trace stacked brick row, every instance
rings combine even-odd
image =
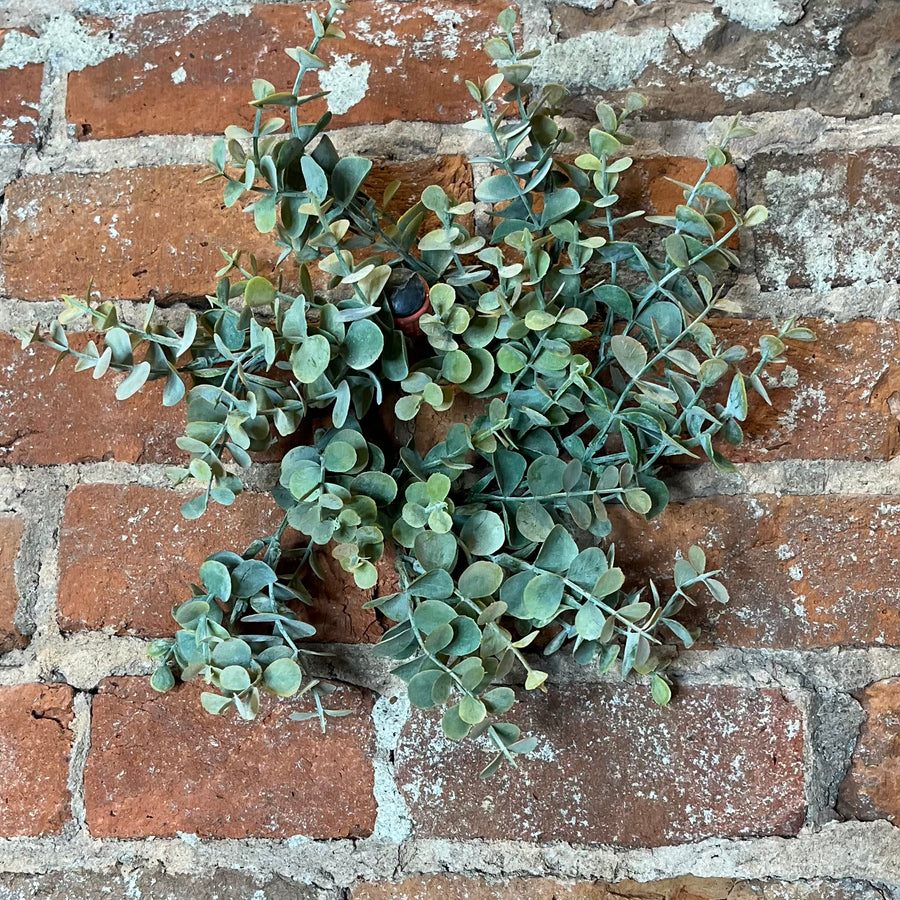
[[[733,291],[747,315],[720,322],[721,336],[753,346],[769,312],[797,313],[820,339],[796,348],[769,387],[773,407],[754,407],[734,478],[694,468],[679,475],[678,501],[654,524],[620,515],[618,554],[630,568],[665,574],[676,551],[697,542],[723,571],[733,600],[696,609],[703,641],[676,665],[679,687],[669,710],[653,708],[642,685],[623,685],[560,666],[548,694],[516,707],[523,730],[544,736],[543,751],[521,771],[478,782],[482,750],[443,742],[433,718],[408,711],[369,652],[383,625],[337,573],[311,610],[324,642],[343,645],[341,705],[353,711],[322,734],[289,718],[304,702],[269,703],[259,722],[237,724],[202,714],[192,686],[159,698],[145,681],[144,641],[173,633],[170,614],[209,551],[241,548],[268,528],[276,513],[265,493],[252,493],[196,523],[182,520],[162,468],[179,459],[180,410],[163,410],[154,385],[119,405],[113,379],[96,382],[38,350],[21,350],[11,328],[51,320],[63,294],[93,288],[136,316],[151,298],[174,315],[209,292],[222,247],[269,255],[269,246],[237,208],[225,212],[216,183],[199,184],[208,135],[249,118],[246,87],[253,76],[288,83],[294,65],[280,50],[305,40],[307,3],[263,6],[122,14],[117,4],[92,3],[89,16],[8,10],[0,38],[0,94],[3,112],[0,349],[0,895],[11,898],[84,896],[322,898],[678,898],[682,899],[900,897],[897,754],[900,737],[900,492],[894,460],[900,448],[897,277],[900,264],[900,203],[896,200],[900,99],[889,72],[900,51],[897,2],[798,2],[523,3],[525,33],[546,45],[545,77],[570,80],[575,132],[599,95],[618,97],[633,84],[652,98],[624,193],[645,209],[668,214],[680,197],[670,181],[697,177],[706,120],[744,109],[761,130],[720,176],[745,202],[769,205],[772,219],[740,247],[745,267]],[[461,200],[473,197],[475,143],[459,126],[474,114],[461,80],[489,74],[479,49],[503,3],[355,1],[327,86],[339,144],[376,157],[371,189],[401,177],[400,207],[435,180]]]

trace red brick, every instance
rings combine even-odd
[[[791,649],[900,643],[900,618],[894,586],[896,561],[900,556],[900,530],[897,526],[897,498],[892,496],[788,496],[761,495],[706,498],[671,504],[653,523],[623,512],[614,515],[613,537],[618,563],[628,572],[650,577],[671,577],[674,554],[696,544],[706,549],[709,568],[721,568],[732,600],[722,607],[699,590],[696,621],[703,625],[703,639],[715,645]]]
[[[29,143],[34,141],[43,76],[43,66],[38,64],[30,64],[20,67],[0,68],[0,143]],[[22,35],[0,28],[0,49],[5,50],[6,39],[11,33],[17,38]]]
[[[263,76],[281,90],[291,89],[297,67],[283,52],[284,47],[307,45],[312,32],[306,15],[290,6],[256,6],[246,15],[219,14],[194,27],[187,13],[163,13],[141,16],[131,20],[93,22],[96,31],[111,34],[117,44],[143,46],[137,54],[120,53],[93,67],[68,75],[67,116],[82,136],[109,138],[148,134],[207,134],[220,131],[230,124],[252,125],[253,111],[248,105],[251,79]],[[484,39],[496,30],[495,18],[506,4],[498,1],[451,3],[441,0],[428,6],[359,0],[340,21],[349,38],[340,42],[328,42],[319,49],[340,75],[349,66],[369,66],[365,98],[358,102],[336,117],[336,125],[380,124],[398,120],[455,122],[467,119],[475,107],[461,79],[485,78],[493,70],[481,49]],[[303,119],[313,121],[325,111],[325,100],[303,108]],[[302,87],[307,94],[320,89],[314,73]],[[172,76],[185,73],[180,84]]]
[[[752,691],[729,687],[693,687],[679,690],[669,708],[654,707],[644,686],[581,685],[554,688],[545,696],[532,695],[515,707],[514,719],[526,733],[542,737],[543,753],[484,782],[475,777],[489,757],[467,741],[456,745],[441,737],[438,718],[418,714],[404,733],[398,753],[398,782],[408,801],[419,837],[572,842],[646,846],[671,844],[717,836],[796,835],[805,817],[802,714],[777,691]]]
[[[706,161],[691,157],[667,156],[637,158],[633,166],[622,175],[616,190],[620,197],[619,208],[623,211],[642,209],[655,214],[673,215],[677,206],[685,202],[683,189],[672,181],[693,185],[702,176]],[[728,165],[713,170],[709,176],[709,181],[720,186],[734,196],[737,190],[737,172],[734,166]]]
[[[175,626],[170,607],[190,597],[189,584],[198,580],[198,568],[208,555],[223,549],[241,553],[254,539],[274,534],[284,515],[268,495],[246,493],[230,507],[213,506],[200,520],[184,520],[179,510],[186,497],[168,489],[111,485],[76,486],[67,499],[60,539],[60,571],[59,594],[60,623],[63,630],[110,629],[117,633],[153,637],[174,634]],[[319,629],[319,640],[346,642],[377,639],[380,631],[373,612],[361,608],[373,592],[357,590],[335,566],[331,581],[318,585],[312,575],[306,580],[314,591],[316,603],[309,618]],[[290,531],[285,540],[286,547],[300,537]]]
[[[72,740],[69,725],[73,717],[71,708],[73,691],[66,685],[25,684],[0,689],[0,837],[36,836],[59,833],[69,817],[68,764]]]
[[[347,687],[334,696],[334,706],[351,710],[351,715],[331,720],[324,736],[315,722],[291,722],[290,713],[309,708],[309,699],[287,702],[267,697],[260,717],[251,723],[206,714],[199,704],[200,688],[189,685],[164,695],[155,694],[143,678],[105,679],[93,704],[91,746],[85,772],[85,802],[88,826],[94,837],[129,838],[176,835],[179,831],[217,838],[284,837],[298,833],[317,840],[366,836],[372,832],[376,810],[373,792],[371,700],[361,692]]]
[[[8,295],[29,300],[53,299],[67,293],[83,294],[90,281],[105,298],[140,299],[151,296],[163,301],[205,295],[215,290],[215,272],[222,266],[221,248],[231,252],[240,248],[258,255],[262,262],[274,255],[271,239],[256,232],[251,216],[225,209],[219,182],[197,183],[210,172],[204,167],[174,166],[156,168],[116,170],[99,175],[58,174],[33,176],[15,182],[6,190],[8,217],[2,253]]]
[[[769,406],[751,390],[750,414],[743,427],[746,441],[738,448],[726,447],[722,451],[735,462],[757,462],[786,459],[844,459],[862,461],[893,459],[900,450],[900,328],[896,322],[855,321],[838,324],[812,318],[799,323],[816,332],[816,343],[788,342],[785,365],[772,366],[766,384],[773,406]],[[761,334],[774,333],[770,322],[711,321],[716,337],[729,343],[741,343],[753,352]],[[752,355],[748,369],[756,364],[759,354]]]
[[[18,604],[19,596],[15,579],[14,566],[18,553],[23,530],[22,519],[13,515],[2,515],[0,519],[0,653],[25,646],[27,640],[19,631],[14,622],[14,618]]]
[[[400,180],[401,184],[387,208],[388,212],[399,218],[404,212],[421,199],[421,195],[425,188],[432,184],[438,184],[450,196],[460,203],[473,200],[473,183],[471,169],[465,157],[452,155],[399,162],[395,161],[375,161],[364,185],[365,191],[380,203],[386,187],[395,180]],[[438,219],[430,213],[421,231],[438,227]],[[472,230],[471,221],[468,226]]]
[[[806,287],[819,291],[862,282],[896,282],[900,268],[900,230],[897,223],[900,212],[897,195],[900,148],[887,147],[851,153],[840,151],[807,156],[779,154],[754,156],[748,167],[748,196],[751,203],[763,203],[771,210],[768,222],[755,233],[756,263],[755,269],[763,290]],[[805,240],[797,240],[798,233],[810,236]]]
[[[638,900],[758,900],[777,896],[778,900],[856,900],[861,896],[855,886],[846,890],[838,885],[821,882],[791,884],[768,881],[738,881],[722,878],[700,878],[689,876],[644,883],[627,880],[613,883],[583,881],[568,883],[541,878],[514,878],[498,882],[450,875],[437,875],[409,878],[396,884],[363,884],[352,891],[350,900],[505,900]],[[873,890],[866,898],[876,899],[877,893]]]
[[[870,685],[859,696],[865,716],[849,770],[840,788],[838,810],[846,818],[866,820],[887,819],[896,824],[900,821],[900,759],[897,752],[900,745],[900,679],[891,679]]]
[[[72,360],[65,360],[51,373],[57,353],[46,347],[36,345],[23,351],[19,341],[0,334],[0,465],[47,465],[112,460],[134,463],[161,463],[177,459],[181,454],[174,441],[184,431],[184,407],[167,408],[162,405],[162,380],[149,384],[127,401],[115,401],[115,387],[124,376],[113,373],[95,381],[89,372],[75,373]],[[69,338],[72,347],[83,348],[89,337],[76,333]]]
[[[256,254],[262,269],[278,255],[271,237],[257,233],[251,217],[223,206],[221,181],[198,183],[210,170],[189,165],[138,169],[120,169],[99,175],[64,174],[33,176],[14,182],[7,190],[8,219],[1,254],[6,276],[6,293],[26,300],[43,300],[69,293],[82,294],[90,282],[105,298],[142,299],[151,296],[167,302],[181,298],[201,297],[215,289],[214,273],[222,266],[220,248],[229,251],[240,249]],[[460,200],[472,199],[471,169],[461,156],[440,156],[405,163],[377,162],[366,186],[380,201],[385,185],[396,178],[404,182],[390,207],[397,216],[418,199],[426,186],[435,182]],[[288,264],[283,270],[289,279],[293,270]]]

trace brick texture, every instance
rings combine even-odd
[[[838,812],[846,818],[866,820],[887,819],[896,824],[900,815],[900,761],[897,750],[900,743],[900,719],[897,714],[900,707],[900,679],[895,678],[870,685],[858,697],[862,705],[865,717],[853,756],[851,766],[840,788]]]
[[[631,881],[566,883],[540,878],[514,878],[507,881],[493,882],[453,876],[428,876],[408,879],[396,884],[360,885],[351,894],[351,900],[501,900],[627,900],[864,900],[878,900],[877,890],[860,887],[844,888],[838,885],[821,882],[793,885],[779,882],[739,881],[722,878],[696,878],[690,876],[645,883]]]
[[[635,158],[633,166],[623,174],[617,187],[620,202],[617,208],[623,211],[643,209],[650,213],[672,215],[677,205],[685,203],[683,189],[672,181],[688,184],[695,184],[704,171],[705,161],[690,157],[671,156]],[[734,196],[737,190],[737,172],[734,166],[729,165],[712,170],[708,180],[724,189]]]
[[[573,685],[528,699],[516,708],[515,721],[528,733],[541,736],[544,748],[518,770],[504,771],[487,783],[475,777],[490,757],[465,743],[456,745],[441,737],[439,719],[418,714],[403,736],[398,756],[398,782],[408,802],[419,837],[572,842],[646,846],[671,844],[717,836],[788,835],[797,834],[805,815],[802,715],[777,691],[750,691],[727,687],[696,687],[681,689],[667,710],[654,707],[645,688],[598,685]]]
[[[310,701],[287,702],[268,697],[260,717],[251,724],[209,715],[199,705],[200,688],[189,685],[165,695],[155,694],[143,678],[105,679],[93,704],[91,747],[85,771],[85,803],[89,830],[96,837],[128,838],[175,835],[178,831],[219,838],[284,837],[297,833],[317,840],[368,836],[374,824],[371,703],[363,693],[347,687],[335,696],[334,705],[351,711],[351,715],[331,720],[325,736],[314,722],[291,722],[290,713],[307,708]]]
[[[160,13],[117,22],[101,20],[90,23],[96,33],[107,33],[116,44],[143,48],[136,54],[121,53],[69,77],[67,115],[81,136],[106,138],[150,134],[213,134],[234,123],[251,126],[254,111],[247,105],[251,78],[264,77],[282,90],[291,88],[297,67],[283,52],[284,47],[307,46],[311,31],[307,17],[291,6],[256,6],[247,15],[218,14],[199,24],[184,13]],[[494,32],[496,17],[505,4],[496,0],[485,2],[437,2],[427,6],[359,0],[342,21],[349,38],[321,46],[334,69],[317,82],[314,75],[303,85],[306,92],[335,89],[330,104],[338,125],[382,124],[396,120],[463,121],[473,112],[473,102],[458,76],[485,79],[492,69],[480,48],[485,38]],[[315,121],[326,109],[325,100],[303,107],[303,120]]]
[[[735,462],[761,462],[786,459],[841,459],[861,462],[893,459],[900,450],[900,329],[895,321],[854,321],[840,324],[809,318],[799,323],[812,329],[818,338],[814,343],[789,342],[785,365],[772,366],[765,383],[773,405],[769,406],[751,390],[750,414],[743,426],[745,441],[739,448],[725,446],[722,451]],[[742,344],[753,352],[761,334],[774,332],[770,322],[744,322],[728,320],[711,324],[719,340]],[[759,354],[752,355],[749,365],[755,365]]]
[[[7,295],[32,300],[52,299],[67,293],[82,294],[90,281],[105,298],[140,299],[152,296],[162,301],[202,296],[215,290],[214,273],[222,266],[220,248],[231,252],[241,249],[258,254],[262,262],[272,256],[271,239],[256,232],[251,218],[234,209],[226,212],[218,183],[197,184],[209,172],[205,167],[171,166],[155,168],[120,169],[99,175],[60,174],[33,176],[13,183],[7,190],[8,219],[2,252]]]
[[[892,78],[900,53],[900,37],[894,7],[872,0],[811,0],[807,3],[792,2],[706,5],[697,3],[643,4],[637,10],[628,5],[588,4],[579,1],[555,6],[550,27],[559,42],[546,53],[554,77],[562,80],[572,89],[571,108],[588,116],[597,97],[620,102],[629,89],[641,90],[650,100],[649,114],[657,118],[687,118],[706,122],[715,115],[810,108],[825,115],[856,117],[897,110],[898,101]]]
[[[202,519],[187,521],[179,513],[185,496],[167,489],[110,485],[85,485],[74,488],[67,499],[60,541],[59,611],[61,627],[66,631],[107,628],[119,633],[150,637],[175,633],[170,607],[190,597],[189,584],[197,580],[199,566],[208,555],[219,550],[243,551],[254,539],[275,533],[283,514],[267,495],[245,493],[230,507],[213,506]],[[342,641],[376,640],[380,632],[374,612],[361,609],[373,592],[357,590],[335,564],[330,581],[318,583],[312,575],[308,581],[317,602],[308,619],[319,628],[319,640]],[[290,546],[290,532],[284,546]]]
[[[184,431],[184,407],[166,408],[162,406],[162,381],[149,384],[129,400],[120,402],[115,399],[115,386],[125,376],[111,373],[96,382],[88,372],[75,373],[72,361],[66,359],[51,373],[56,354],[48,348],[37,345],[22,351],[19,341],[9,336],[0,336],[0,465],[48,465],[112,460],[131,463],[166,463],[182,456],[174,441]],[[81,348],[87,343],[88,336],[73,334],[69,341],[74,348]]]
[[[59,833],[69,817],[68,762],[72,739],[69,725],[72,720],[72,689],[63,685],[25,684],[13,687],[0,687],[0,793],[0,837],[36,836]]]
[[[165,302],[205,295],[215,289],[214,273],[222,266],[221,248],[230,252],[241,249],[255,254],[265,271],[265,262],[277,256],[272,239],[257,232],[251,217],[224,207],[220,181],[198,183],[210,170],[194,166],[165,166],[156,168],[119,169],[100,175],[63,174],[32,176],[15,182],[6,190],[9,214],[0,255],[6,272],[6,294],[28,300],[52,299],[67,293],[81,294],[91,281],[102,296],[119,299],[155,298]],[[407,165],[384,161],[373,167],[366,187],[380,200],[386,185],[395,178],[404,181],[390,208],[398,215],[431,183],[439,184],[461,201],[472,197],[471,169],[461,156],[426,158]],[[284,272],[290,278],[292,270],[288,264]],[[42,265],[33,265],[38,255]]]
[[[782,155],[759,155],[749,165],[748,201],[765,204],[770,210],[770,220],[756,232],[756,272],[763,289],[807,287],[820,290],[862,282],[896,281],[900,272],[900,230],[897,225],[900,208],[897,198],[899,148],[885,148],[854,153],[834,152],[805,157]]]
[[[0,520],[0,654],[26,645],[27,640],[19,631],[14,621],[19,599],[14,570],[15,563],[19,550],[23,529],[23,522],[19,517],[12,515],[1,515]]]
[[[706,549],[709,567],[721,568],[732,599],[723,607],[696,590],[699,602],[694,618],[704,626],[704,640],[715,645],[799,649],[848,645],[900,644],[900,616],[893,586],[893,574],[900,549],[896,498],[889,496],[787,496],[761,495],[753,497],[713,497],[672,504],[661,517],[648,524],[629,513],[616,513],[613,531],[618,564],[642,577],[670,577],[675,553],[695,543]]]
[[[10,66],[0,69],[0,144],[20,144],[34,142],[43,75],[43,66],[39,64],[27,64],[22,66]],[[8,49],[8,42],[22,38],[22,32],[0,29],[0,53]]]

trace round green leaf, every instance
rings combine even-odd
[[[207,712],[214,715],[220,715],[227,711],[234,703],[232,698],[209,692],[203,692],[200,699],[203,709]]]
[[[479,556],[488,556],[500,550],[506,539],[506,534],[502,519],[497,513],[489,510],[479,510],[470,517],[460,532],[460,539],[472,554]]]
[[[577,613],[574,622],[576,630],[579,636],[586,641],[594,641],[599,638],[606,624],[606,618],[597,607],[590,603],[586,603]]]
[[[433,654],[441,652],[454,640],[454,632],[452,627],[448,622],[437,626],[425,639],[425,647],[428,652]]]
[[[447,709],[442,718],[442,729],[445,735],[451,740],[458,741],[464,739],[472,727],[461,719],[460,714],[459,707],[455,706]]]
[[[425,634],[429,634],[440,625],[449,623],[457,618],[457,613],[451,606],[439,600],[426,600],[418,604],[413,615],[413,620],[418,630]]]
[[[500,566],[490,561],[481,560],[473,563],[460,575],[458,582],[458,589],[460,594],[467,599],[478,599],[491,596],[498,590],[503,582],[504,574]]]
[[[377,324],[370,319],[360,319],[351,323],[342,346],[342,352],[348,364],[355,369],[364,369],[370,367],[379,359],[384,347],[384,336]]]
[[[440,534],[433,532],[423,532],[415,538],[414,550],[417,560],[426,572],[433,570],[442,570],[451,571],[455,565],[458,551],[456,538],[452,533]]]
[[[351,485],[351,489],[354,494],[367,496],[374,500],[378,506],[384,507],[390,504],[396,498],[398,489],[396,481],[389,475],[383,472],[370,471],[364,472],[355,478]]]
[[[374,588],[378,580],[378,572],[376,567],[370,562],[366,560],[362,562],[354,568],[353,573],[355,583],[360,589],[367,590]]]
[[[164,664],[155,670],[150,680],[150,684],[153,690],[163,693],[174,687],[175,683],[175,678],[169,666]]]
[[[445,673],[441,669],[429,669],[415,675],[410,681],[408,687],[408,696],[412,705],[420,709],[430,709],[436,704],[433,695],[435,683]]]
[[[293,658],[279,658],[269,664],[266,668],[263,675],[264,684],[267,689],[279,696],[286,697],[293,696],[301,686],[303,674],[301,668]]]
[[[486,716],[486,707],[479,699],[469,696],[464,696],[461,701],[459,707],[459,714],[462,721],[471,725],[478,725]]]
[[[461,350],[452,350],[445,355],[442,366],[442,375],[449,381],[456,384],[460,384],[472,376],[472,365],[471,361],[465,352]]]
[[[536,501],[529,501],[521,504],[516,514],[516,524],[519,531],[527,540],[535,542],[542,542],[550,533],[554,525],[553,519],[544,507]]]
[[[443,651],[449,655],[464,656],[474,652],[481,646],[482,634],[481,630],[473,619],[463,616],[459,616],[450,623],[453,629],[454,637],[450,644]]]
[[[548,620],[558,611],[563,596],[564,586],[563,579],[554,574],[545,573],[538,575],[532,579],[525,588],[523,595],[524,605],[530,617],[537,620]]]
[[[331,347],[327,339],[322,335],[309,335],[300,344],[296,345],[291,357],[292,370],[296,378],[303,384],[311,384],[324,373],[330,363]]]
[[[226,667],[222,670],[219,676],[219,681],[220,687],[224,690],[236,693],[242,692],[250,687],[251,681],[249,673],[241,666],[234,665]]]
[[[206,560],[200,567],[200,576],[204,585],[210,593],[225,602],[229,600],[231,593],[231,574],[224,564],[215,560]]]
[[[252,658],[252,652],[250,646],[241,639],[234,638],[225,640],[216,645],[212,653],[212,662],[216,667],[238,666],[249,666]]]
[[[357,454],[355,448],[343,441],[332,440],[325,448],[322,454],[322,463],[327,470],[340,473],[349,471],[357,465]]]
[[[267,279],[261,276],[253,276],[246,284],[244,294],[244,299],[247,306],[253,308],[257,308],[273,304],[277,295],[274,285]]]
[[[431,530],[439,534],[450,533],[453,523],[452,517],[444,510],[440,509],[436,509],[431,511],[428,518],[428,525]]]

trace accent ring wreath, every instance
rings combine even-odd
[[[750,388],[769,401],[760,374],[783,357],[785,339],[814,339],[791,319],[760,339],[756,351],[718,344],[706,320],[725,305],[715,287],[718,276],[739,263],[730,247],[737,230],[765,221],[762,206],[739,215],[732,196],[708,179],[712,170],[730,163],[729,142],[752,132],[733,120],[696,183],[681,185],[685,201],[666,217],[623,208],[616,185],[631,166],[623,124],[645,101],[632,94],[620,114],[601,102],[587,153],[563,156],[574,135],[558,124],[564,87],[529,84],[535,52],[516,49],[514,10],[506,9],[485,49],[499,70],[482,84],[465,82],[484,117],[465,126],[483,135],[490,154],[473,160],[495,170],[475,190],[487,224],[473,231],[474,202],[461,202],[433,184],[397,219],[388,210],[397,182],[378,201],[364,191],[371,161],[339,154],[325,132],[332,115],[301,124],[298,111],[324,93],[299,94],[304,75],[327,65],[317,52],[321,42],[344,37],[334,18],[346,4],[333,0],[324,18],[311,11],[314,37],[308,49],[288,48],[299,69],[292,91],[279,92],[266,80],[253,81],[253,131],[231,126],[213,148],[211,162],[230,208],[246,197],[258,231],[275,236],[279,263],[298,263],[297,287],[259,275],[256,259],[227,254],[208,312],[188,313],[182,333],[152,322],[153,303],[141,328],[120,321],[113,303],[71,299],[49,332],[23,335],[76,359],[76,370],[127,372],[115,394],[124,401],[150,380],[165,379],[164,405],[187,402],[187,433],[177,441],[191,464],[167,470],[174,484],[197,482],[205,489],[182,506],[188,519],[203,515],[210,501],[230,506],[243,488],[237,469],[315,416],[313,437],[285,454],[274,497],[285,513],[280,527],[239,554],[225,550],[205,560],[191,598],[174,609],[177,637],[151,642],[157,691],[199,676],[212,688],[200,697],[206,711],[256,717],[262,691],[285,697],[307,693],[316,707],[296,717],[325,719],[344,713],[327,705],[334,686],[307,676],[303,663],[314,628],[302,619],[303,578],[323,576],[317,557],[326,547],[362,589],[375,586],[379,559],[395,555],[400,591],[370,603],[391,623],[375,652],[394,661],[416,708],[444,707],[443,730],[452,740],[485,733],[498,752],[483,774],[532,750],[538,740],[499,718],[511,709],[517,694],[501,682],[521,667],[527,691],[541,689],[547,677],[523,651],[538,642],[547,656],[567,648],[578,663],[648,675],[654,701],[668,703],[669,642],[691,647],[695,635],[677,619],[695,587],[724,603],[728,594],[697,546],[675,562],[672,590],[663,593],[652,580],[640,588],[615,562],[607,506],[619,503],[636,515],[656,517],[669,501],[661,475],[670,457],[705,457],[725,469],[720,442],[740,443]],[[420,456],[409,440],[375,442],[385,410],[402,422],[414,421],[423,405],[450,416],[460,391],[483,404],[472,424],[450,423],[445,438]],[[105,344],[72,350],[63,326],[87,315]],[[281,547],[288,526],[304,537],[299,558]],[[328,279],[317,292],[311,267]]]

